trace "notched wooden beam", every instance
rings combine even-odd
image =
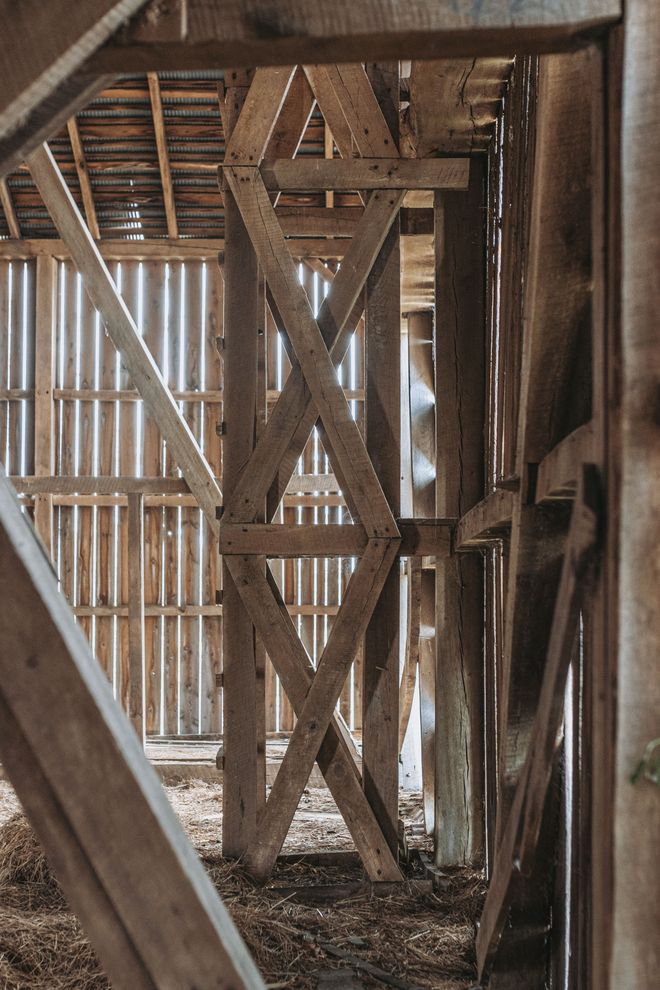
[[[455,551],[483,550],[489,545],[502,539],[507,535],[511,525],[515,496],[513,492],[505,490],[496,490],[488,495],[461,518],[456,529],[454,547]]]

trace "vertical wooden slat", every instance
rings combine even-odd
[[[400,507],[400,343],[401,323],[399,222],[396,218],[366,281],[366,426],[367,448],[385,496],[394,515],[398,515]],[[398,564],[391,568],[365,634],[363,668],[362,726],[363,738],[363,776],[365,792],[392,851],[396,854],[398,843],[398,806],[399,632],[400,578]],[[399,133],[399,67],[398,62],[368,65],[368,73],[380,106],[396,141]]]
[[[53,397],[55,374],[55,347],[57,284],[57,264],[54,258],[47,256],[37,258],[35,361],[35,417],[34,440],[35,459],[34,470],[36,475],[53,475],[55,471],[55,411]],[[52,496],[38,494],[35,498],[35,526],[51,555],[53,551],[53,529]]]
[[[483,433],[485,390],[485,327],[484,302],[485,255],[484,232],[484,171],[480,161],[472,160],[468,192],[436,194],[435,211],[436,265],[436,376],[437,466],[436,513],[439,517],[459,517],[479,500],[483,493]],[[483,853],[482,646],[483,618],[481,561],[457,556],[437,564],[436,579],[437,665],[436,694],[436,783],[435,853],[438,866],[473,862]]]
[[[145,739],[145,650],[144,617],[144,496],[139,493],[130,493],[128,497],[128,548],[129,562],[128,634],[129,644],[128,666],[129,670],[129,717],[142,744]]]

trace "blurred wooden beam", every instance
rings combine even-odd
[[[0,200],[5,216],[10,237],[13,239],[20,239],[21,235],[20,229],[10,191],[5,178],[0,179]]]

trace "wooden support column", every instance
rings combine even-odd
[[[223,561],[223,734],[224,764],[223,853],[227,856],[242,856],[256,833],[257,807],[264,803],[258,797],[258,743],[260,730],[257,724],[257,711],[264,712],[265,699],[257,699],[257,678],[254,628],[227,566]],[[227,501],[254,447],[257,389],[259,276],[256,256],[233,195],[225,184],[223,190],[225,209],[224,322],[224,390],[223,487]],[[227,132],[224,139],[229,142],[247,95],[252,71],[232,70],[227,76],[224,119]],[[262,679],[258,690],[266,690]]]
[[[460,517],[482,498],[484,481],[483,431],[485,395],[485,317],[484,312],[485,242],[484,222],[485,180],[482,162],[472,159],[467,193],[435,193],[436,275],[436,380],[437,468],[436,515]],[[481,560],[458,556],[438,564],[436,575],[436,785],[435,852],[437,865],[470,863],[482,857],[484,849],[484,799],[482,725],[483,697],[482,643],[483,635],[483,577]]]
[[[614,860],[612,926],[612,961],[608,988],[650,988],[657,982],[660,905],[654,861],[660,829],[660,794],[652,782],[643,778],[633,786],[630,778],[647,745],[659,733],[660,685],[658,673],[660,573],[654,553],[660,537],[660,493],[657,482],[660,460],[657,402],[660,391],[660,298],[657,287],[660,264],[660,201],[648,188],[649,176],[657,175],[660,164],[660,124],[649,95],[660,89],[660,9],[654,0],[631,0],[625,6],[621,150],[622,258],[621,281],[621,352],[610,350],[610,360],[621,377],[621,460],[614,463],[613,483],[621,485],[610,511],[616,527],[619,587],[609,586],[609,612],[618,615],[618,672],[616,692],[616,737],[614,809]],[[615,178],[618,159],[616,142],[609,162]],[[609,247],[616,252],[617,241],[612,239]]]
[[[367,280],[365,338],[366,360],[366,426],[367,448],[382,488],[393,513],[400,513],[400,348],[401,326],[399,219],[396,217]],[[363,731],[363,777],[365,792],[393,853],[397,850],[398,836],[400,571],[398,561],[389,573],[365,635],[362,727]],[[397,63],[370,64],[368,74],[387,124],[397,143],[399,130],[399,68]]]
[[[55,411],[53,397],[55,370],[57,294],[57,261],[51,256],[44,255],[38,258],[36,264],[35,379],[35,414],[34,427],[35,475],[51,477],[55,474]],[[52,496],[48,494],[36,494],[34,504],[34,525],[48,551],[52,555],[53,543]]]
[[[144,494],[131,492],[128,497],[128,630],[129,702],[129,717],[142,744],[145,740],[145,660],[144,583]]]

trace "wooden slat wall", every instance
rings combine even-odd
[[[152,497],[145,511],[145,606],[204,606],[204,615],[147,615],[145,621],[146,692],[146,730],[148,734],[216,734],[221,732],[222,608],[215,605],[222,578],[218,555],[200,510],[189,506],[157,505]],[[54,387],[68,391],[55,401],[55,471],[57,475],[179,476],[156,426],[139,401],[124,394],[134,387],[86,294],[81,280],[71,262],[61,261],[57,270],[58,296]],[[182,392],[202,391],[206,399],[181,402],[182,411],[216,475],[222,479],[222,444],[216,428],[222,421],[223,361],[216,340],[222,336],[222,276],[217,264],[189,259],[185,262],[127,261],[110,263],[111,272],[171,389]],[[75,504],[54,507],[54,562],[63,590],[73,607],[86,612],[77,619],[123,706],[128,704],[128,542],[126,505]],[[35,261],[0,261],[0,458],[9,474],[24,476],[34,473],[34,381]],[[273,569],[286,601],[294,607],[296,624],[314,664],[320,656],[355,562],[351,558],[273,561]],[[280,508],[279,520],[294,523],[339,523],[351,520],[346,508],[321,495],[318,505],[287,505]],[[268,320],[266,337],[266,380],[271,407],[291,367],[273,320]],[[266,731],[290,732],[294,724],[293,711],[268,660]],[[360,325],[339,372],[344,387],[364,394],[364,327]],[[340,710],[353,730],[361,730],[361,661],[357,659],[340,700]],[[297,467],[304,474],[327,474],[332,469],[315,429]],[[316,311],[323,298],[325,281],[302,264],[299,273]],[[88,390],[118,391],[116,401],[85,399]],[[358,424],[363,425],[363,400],[354,398],[350,404]],[[25,499],[25,511],[32,513],[32,501]]]

